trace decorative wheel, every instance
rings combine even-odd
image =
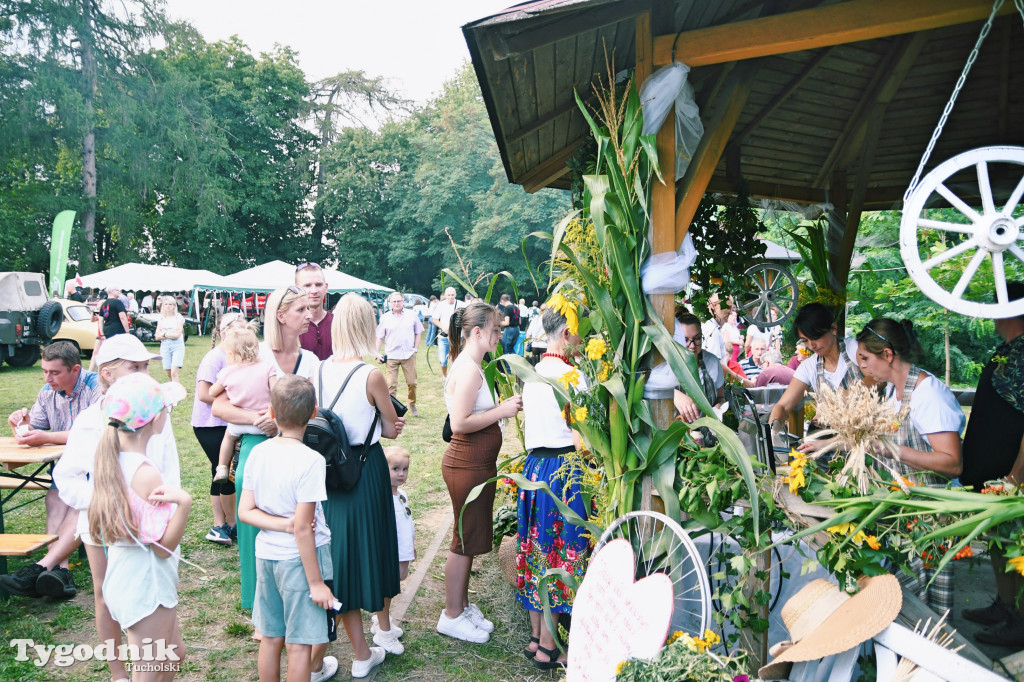
[[[760,263],[745,270],[744,275],[747,285],[747,289],[736,297],[738,307],[748,321],[762,328],[780,325],[791,317],[795,311],[799,293],[797,280],[786,267],[772,263]]]
[[[944,308],[972,317],[1003,318],[1024,315],[1024,298],[1010,300],[1005,283],[1024,274],[1024,207],[1019,207],[1024,190],[1024,147],[984,147],[962,153],[942,163],[925,176],[905,202],[900,232],[901,255],[911,277],[924,294]],[[925,207],[941,200],[953,207],[954,214],[936,220]],[[944,232],[943,241],[930,247],[920,239],[923,230]],[[968,202],[980,202],[980,212]],[[974,172],[961,172],[973,166]]]
[[[595,555],[602,547],[613,539],[622,538],[628,540],[633,547],[635,559],[635,581],[660,572],[667,575],[673,582],[674,604],[670,632],[683,631],[695,636],[702,636],[709,623],[711,594],[708,578],[700,555],[686,532],[668,516],[655,512],[635,511],[618,518],[604,531],[594,550]]]

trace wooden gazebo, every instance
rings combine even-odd
[[[674,250],[682,241],[704,192],[733,193],[742,177],[752,196],[833,205],[845,226],[832,235],[831,268],[839,287],[845,287],[860,218],[864,210],[897,208],[992,6],[988,0],[535,0],[463,27],[509,181],[530,190],[569,186],[568,162],[588,133],[573,98],[574,88],[589,99],[593,80],[603,71],[606,48],[616,71],[635,69],[637,82],[674,59],[688,65],[706,132],[685,176],[674,185],[654,188],[655,252]],[[1022,21],[1012,1],[1004,3],[925,171],[954,154],[987,144],[1024,144],[1024,58]],[[670,169],[675,152],[671,117],[658,137],[663,169]],[[668,314],[668,301],[656,305]]]

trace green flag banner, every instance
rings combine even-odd
[[[53,297],[62,297],[65,293],[64,288],[71,234],[76,213],[75,211],[67,210],[59,213],[54,219],[51,242],[50,273],[50,292]]]

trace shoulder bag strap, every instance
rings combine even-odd
[[[349,373],[331,403],[331,404],[325,408],[332,411],[334,407],[344,392],[349,382],[357,370],[361,367],[365,365],[365,363],[360,362]],[[319,368],[319,380],[321,400],[323,396],[323,384],[322,380],[323,368],[324,363],[322,362]]]

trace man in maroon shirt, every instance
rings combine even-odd
[[[295,284],[307,293],[312,320],[306,332],[300,335],[300,344],[301,348],[311,351],[321,360],[325,360],[332,355],[332,344],[331,327],[333,319],[333,314],[325,308],[327,286],[323,271],[317,263],[302,263],[296,267]]]

